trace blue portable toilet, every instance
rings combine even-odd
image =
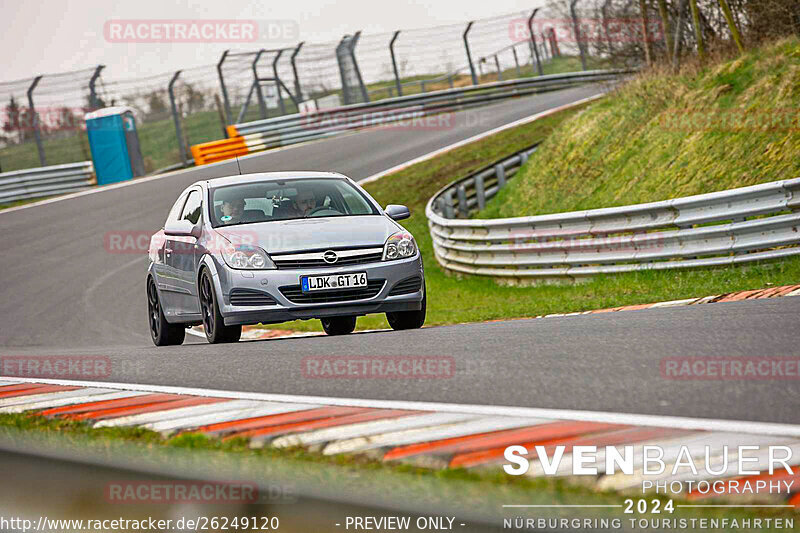
[[[130,107],[115,106],[96,110],[85,115],[87,133],[98,185],[102,185],[131,179],[145,174],[144,166],[133,111]]]

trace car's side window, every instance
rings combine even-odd
[[[181,220],[187,220],[196,225],[201,215],[201,194],[196,190],[192,190],[189,194],[181,215]]]
[[[178,220],[179,215],[184,204],[186,199],[186,195],[181,195],[172,207],[170,211],[167,219],[165,225],[171,222]]]

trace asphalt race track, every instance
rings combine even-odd
[[[162,224],[177,194],[195,180],[236,173],[235,162],[224,162],[129,186],[49,204],[0,214],[0,230],[2,284],[0,288],[0,355],[84,354],[109,356],[113,373],[103,380],[290,394],[433,401],[656,414],[791,423],[799,421],[800,381],[679,381],[662,378],[660,366],[663,357],[750,356],[788,356],[800,353],[796,339],[800,300],[796,297],[606,314],[440,327],[407,332],[364,333],[334,338],[318,337],[241,343],[218,347],[190,335],[182,347],[155,349],[147,331],[144,279],[147,263],[146,253],[109,253],[103,241],[107,232],[155,233]],[[333,170],[361,179],[465,138],[530,115],[595,94],[600,88],[585,87],[514,100],[456,116],[455,127],[429,130],[377,129],[242,159],[243,172],[283,170]],[[315,379],[302,376],[301,358],[322,355],[432,355],[453,357],[457,370],[452,378],[423,380]]]

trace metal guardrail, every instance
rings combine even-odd
[[[720,266],[776,259],[800,254],[800,178],[646,204],[535,216],[487,220],[465,219],[485,205],[537,148],[533,146],[450,184],[431,198],[425,209],[437,261],[446,269],[461,273],[532,280],[576,278],[606,273]]]
[[[21,200],[41,197],[77,191],[87,188],[95,183],[93,165],[91,161],[42,167],[19,170],[0,174],[0,204]]]
[[[196,164],[201,164],[248,153],[324,138],[359,129],[398,122],[411,121],[438,114],[469,109],[510,98],[557,90],[592,82],[612,81],[635,71],[628,69],[600,70],[532,77],[411,95],[330,109],[304,114],[295,114],[228,126],[229,139],[192,146]]]

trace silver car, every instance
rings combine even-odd
[[[411,216],[406,206],[390,205],[383,210],[365,190],[343,174],[317,172],[276,172],[233,176],[196,182],[183,191],[173,206],[162,229],[150,239],[147,291],[150,333],[156,346],[182,344],[187,327],[202,324],[209,343],[234,342],[240,339],[242,325],[276,323],[298,319],[320,319],[327,335],[352,333],[358,316],[384,312],[392,329],[421,328],[426,317],[426,293],[422,259],[413,236],[395,221]]]

